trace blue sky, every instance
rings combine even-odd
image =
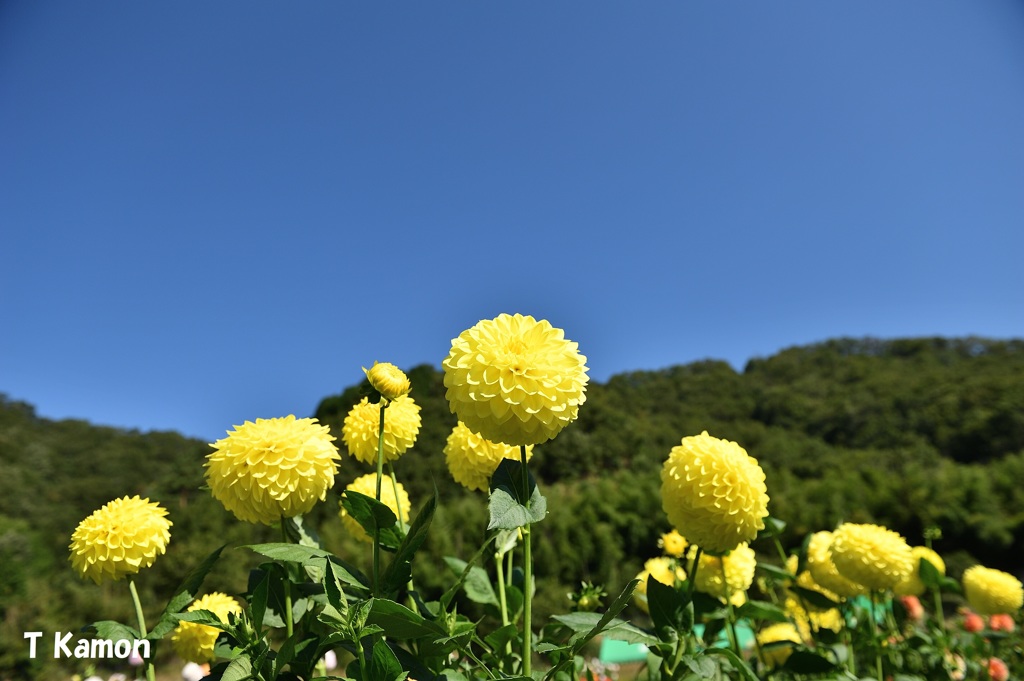
[[[749,358],[836,336],[1024,336],[1024,5],[1015,0],[863,2],[710,2],[399,3],[222,1],[214,3],[66,2],[7,0],[0,13],[0,393],[34,404],[41,415],[142,429],[172,429],[211,440],[248,418],[311,414],[321,398],[355,383],[374,360],[439,366],[454,336],[480,319],[511,311],[547,318],[579,343],[598,382],[618,373],[720,357],[741,369]]]

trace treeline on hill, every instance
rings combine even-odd
[[[705,361],[661,370],[626,373],[589,386],[579,419],[554,440],[536,448],[531,466],[550,502],[534,548],[540,592],[536,604],[539,617],[568,608],[566,594],[588,579],[616,591],[640,570],[645,559],[658,554],[657,537],[669,527],[660,506],[659,471],[669,451],[684,436],[702,432],[739,442],[766,470],[771,514],[787,522],[784,540],[794,546],[810,531],[831,528],[842,520],[883,523],[920,544],[924,527],[939,526],[943,538],[936,543],[954,575],[975,560],[1020,574],[1019,558],[1024,538],[1024,341],[926,338],[888,341],[843,339],[783,351],[769,358],[752,360],[740,374],[722,361]],[[131,620],[124,584],[85,585],[69,568],[66,547],[76,523],[103,504],[122,495],[142,494],[165,505],[174,524],[168,553],[138,580],[144,603],[154,618],[181,577],[216,547],[275,540],[274,531],[237,522],[201,489],[208,444],[172,433],[143,433],[38,418],[29,405],[0,398],[0,566],[0,675],[47,676],[44,660],[27,661],[23,631],[69,631],[99,619]],[[416,446],[394,464],[416,507],[437,489],[441,502],[416,579],[422,591],[438,589],[447,576],[443,556],[470,557],[485,536],[486,497],[463,490],[448,475],[442,450],[454,422],[445,399],[441,372],[425,364],[409,370],[415,400],[422,406],[423,425]],[[345,455],[334,491],[309,518],[326,546],[360,565],[369,562],[366,546],[345,535],[336,519],[339,491],[371,468]],[[245,549],[226,551],[206,587],[239,594],[255,558]],[[350,407],[370,391],[365,382],[321,401],[315,415],[341,440],[341,425]]]

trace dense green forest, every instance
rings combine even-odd
[[[796,546],[808,531],[833,528],[840,520],[883,523],[921,544],[924,527],[937,526],[943,533],[936,545],[954,575],[976,560],[1020,575],[1024,526],[1024,341],[925,338],[900,340],[844,339],[788,349],[768,358],[752,360],[740,373],[718,360],[613,376],[606,384],[591,383],[578,420],[549,443],[537,447],[531,466],[549,500],[550,514],[538,528],[535,551],[540,591],[536,605],[539,617],[567,608],[566,594],[588,579],[618,591],[657,550],[657,537],[668,528],[658,497],[660,464],[682,437],[704,431],[740,442],[766,471],[771,514],[787,522],[784,541]],[[143,494],[167,507],[174,524],[168,553],[138,579],[145,607],[155,615],[183,575],[216,547],[272,540],[270,529],[238,523],[201,488],[208,444],[171,433],[144,433],[38,418],[30,405],[0,397],[0,563],[6,570],[0,585],[0,678],[45,675],[44,660],[27,661],[23,631],[70,631],[96,619],[129,619],[129,601],[123,583],[94,586],[71,573],[66,548],[76,524],[103,503],[127,494]],[[437,589],[447,577],[443,556],[470,557],[485,535],[486,497],[461,489],[447,473],[442,448],[455,420],[448,410],[440,371],[426,364],[409,370],[415,400],[422,406],[423,425],[416,446],[394,465],[415,506],[437,489],[441,504],[425,549],[429,556],[416,580],[422,590]],[[334,491],[308,518],[328,548],[358,564],[366,564],[369,551],[344,533],[337,519],[338,490],[370,468],[345,455]],[[245,549],[228,549],[209,578],[207,588],[241,593],[254,558]],[[315,415],[339,437],[345,413],[370,390],[365,382],[322,400]]]

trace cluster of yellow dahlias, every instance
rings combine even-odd
[[[974,611],[981,615],[1011,614],[1020,609],[1024,603],[1024,592],[1021,581],[1009,573],[977,565],[963,571],[962,582],[965,595],[969,604]]]
[[[821,531],[813,534],[810,539],[807,548],[807,561],[808,569],[815,583],[843,598],[850,598],[867,593],[867,588],[843,576],[837,569],[832,559],[830,549],[833,539],[833,532]]]
[[[516,446],[542,443],[554,437],[567,425],[577,418],[579,406],[584,403],[587,378],[586,357],[579,353],[577,343],[565,339],[563,330],[554,327],[546,320],[537,321],[531,316],[501,314],[493,320],[483,320],[453,339],[451,349],[443,364],[446,395],[452,412],[472,431],[493,442]]]
[[[364,463],[375,464],[378,453],[380,426],[380,405],[371,403],[365,397],[351,408],[344,421],[342,431],[342,437],[350,455]],[[384,461],[392,461],[397,459],[415,444],[421,425],[420,407],[409,395],[398,395],[389,402],[386,408],[385,419],[383,453]]]
[[[492,442],[473,432],[460,421],[449,434],[444,450],[447,466],[455,481],[471,490],[488,490],[490,480],[502,459],[520,460],[520,448],[509,445]],[[526,447],[527,461],[532,457],[533,444]]]
[[[702,553],[699,560],[699,564],[695,571],[695,586],[697,590],[723,600],[727,600],[734,605],[740,605],[746,601],[745,593],[750,587],[753,581],[756,567],[756,554],[746,543],[742,543],[724,556],[720,557]]]
[[[648,559],[643,570],[635,578],[640,580],[633,594],[634,602],[645,612],[649,612],[647,593],[647,579],[652,578],[661,583],[673,587],[677,581],[685,581],[686,573],[673,558],[665,556]]]
[[[848,579],[869,589],[877,590],[890,589],[908,577],[915,564],[910,547],[901,535],[881,526],[870,524],[843,523],[834,531],[830,551],[831,558],[840,574]]]
[[[755,459],[736,443],[712,437],[705,431],[701,435],[682,438],[681,444],[673,448],[661,472],[663,507],[672,525],[689,540],[709,552],[719,554],[728,552],[743,542],[752,541],[764,526],[768,500],[764,473]]]
[[[292,415],[283,418],[261,419],[238,426],[224,438],[211,445],[216,450],[207,456],[206,475],[212,495],[240,520],[268,525],[278,522],[284,517],[292,517],[308,512],[318,501],[322,501],[333,484],[340,456],[327,427],[310,418],[297,419]]]
[[[411,509],[411,504],[407,493],[401,483],[393,483],[388,478],[382,481],[380,502],[392,510],[398,518],[408,519]],[[376,473],[370,473],[357,478],[346,486],[346,490],[353,491],[368,497],[375,498],[377,480]],[[371,542],[372,538],[366,532],[362,526],[341,506],[339,515],[347,530],[356,538],[365,542]],[[397,500],[395,490],[397,486]]]
[[[220,630],[211,626],[185,621],[179,623],[171,638],[173,646],[178,655],[186,661],[201,663],[212,661],[215,657],[214,649]],[[206,610],[213,612],[221,622],[228,623],[230,613],[239,614],[243,611],[237,601],[223,593],[215,592],[196,599],[187,611]]]
[[[137,496],[117,499],[106,504],[82,521],[72,534],[70,546],[70,559],[73,567],[82,577],[91,579],[98,584],[107,579],[116,580],[152,565],[158,555],[164,554],[170,538],[171,521],[166,518],[168,512],[158,504]]]
[[[925,546],[916,546],[911,548],[913,566],[909,574],[893,587],[894,594],[898,596],[911,595],[918,596],[924,593],[926,588],[920,577],[920,563],[922,559],[926,560],[937,570],[940,575],[945,575],[946,569],[943,559],[933,550]]]

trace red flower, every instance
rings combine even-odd
[[[994,631],[999,631],[1012,632],[1015,628],[1015,624],[1011,615],[1007,614],[996,614],[989,617],[989,628]]]
[[[962,609],[962,613],[964,617],[963,626],[965,630],[972,633],[976,633],[982,631],[985,627],[984,619],[979,615],[967,609]]]
[[[993,657],[989,659],[987,665],[989,677],[992,681],[1007,681],[1009,677],[1009,671],[1005,662],[998,658]]]
[[[907,615],[909,619],[915,622],[919,622],[923,619],[924,613],[924,609],[918,598],[912,595],[900,596],[900,601],[907,612]]]

